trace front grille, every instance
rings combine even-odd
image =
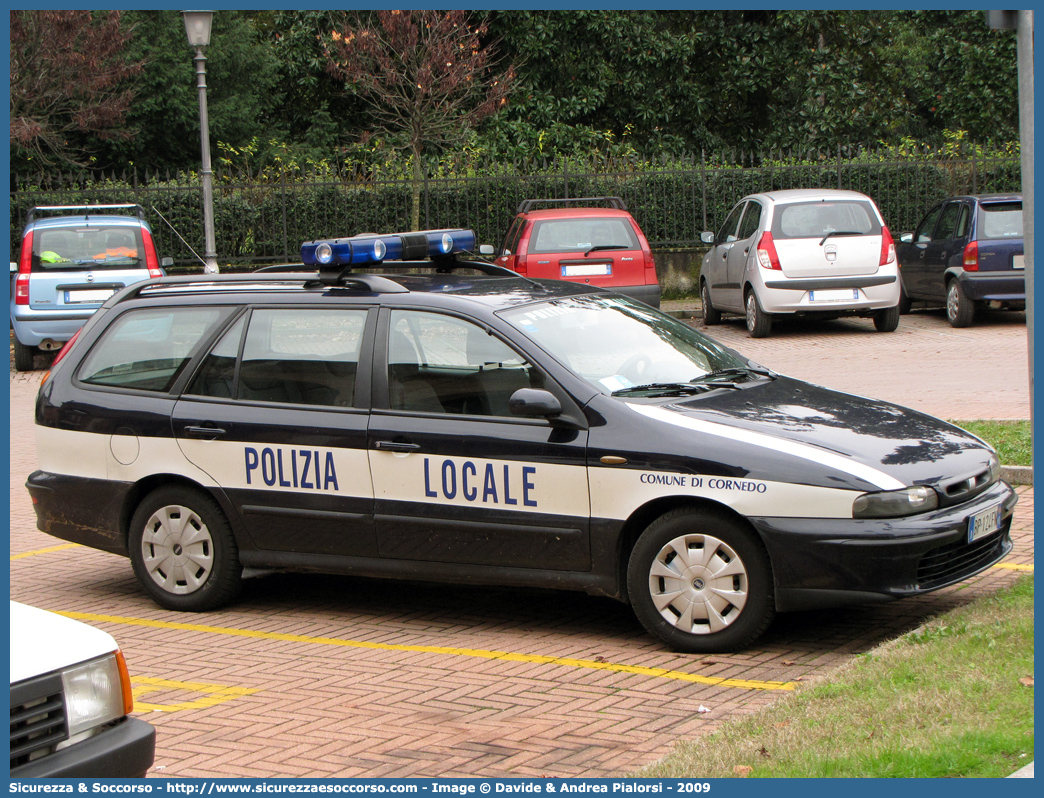
[[[12,769],[52,753],[56,745],[68,737],[62,682],[60,675],[52,674],[16,684],[11,686],[10,723],[10,765]]]
[[[1008,535],[1008,523],[998,532],[970,543],[963,539],[928,551],[919,562],[917,573],[918,587],[922,590],[929,590],[957,582],[975,573],[1003,556]]]

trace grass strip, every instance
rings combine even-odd
[[[922,627],[854,659],[822,680],[804,685],[755,714],[729,722],[713,734],[680,744],[668,756],[634,776],[666,778],[775,778],[856,777],[879,778],[1005,777],[1033,760],[1034,577],[1026,575],[1010,587],[926,622]]]
[[[969,420],[951,422],[984,440],[995,448],[1003,465],[1014,466],[1032,466],[1032,445],[1031,424],[1029,420]]]

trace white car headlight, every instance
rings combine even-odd
[[[70,741],[78,735],[91,729],[122,717],[129,712],[127,704],[130,695],[129,686],[125,691],[123,679],[126,675],[126,668],[117,652],[67,669],[62,672]]]
[[[916,486],[900,490],[865,494],[856,498],[853,504],[853,518],[885,518],[909,516],[935,509],[938,505],[938,496],[934,490],[925,486]]]

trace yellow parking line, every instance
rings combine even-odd
[[[505,661],[555,665],[649,676],[709,685],[758,690],[794,690],[795,682],[785,682],[733,679],[704,676],[659,668],[559,657],[521,654],[489,650],[432,646],[419,646],[388,644],[333,638],[257,631],[226,627],[159,621],[127,617],[65,611],[57,614],[82,621],[103,622],[162,629],[171,629],[227,635],[240,637],[376,650],[430,653]]]
[[[998,568],[1030,572],[1034,571],[1034,564],[1028,564],[1004,563],[998,563],[992,567]]]
[[[188,709],[203,709],[220,704],[240,696],[247,696],[259,692],[254,689],[230,687],[220,685],[174,681],[151,677],[131,676],[134,711],[157,711],[170,712]],[[164,690],[175,690],[203,694],[203,698],[172,704],[160,704],[148,703],[138,700],[140,696]]]
[[[81,544],[69,543],[67,544],[59,545],[13,555],[10,558],[12,561],[38,555],[58,551],[77,547]]]

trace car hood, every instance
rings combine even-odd
[[[113,637],[102,630],[48,611],[10,601],[10,678],[12,684],[59,670],[116,651],[118,647]]]
[[[780,377],[671,404],[638,408],[641,413],[662,421],[731,440],[730,446],[751,445],[772,451],[765,459],[766,465],[788,456],[801,462],[808,481],[837,485],[840,480],[857,489],[895,489],[920,483],[944,488],[988,471],[994,451],[977,437],[937,418],[893,404],[839,392],[790,378]]]

